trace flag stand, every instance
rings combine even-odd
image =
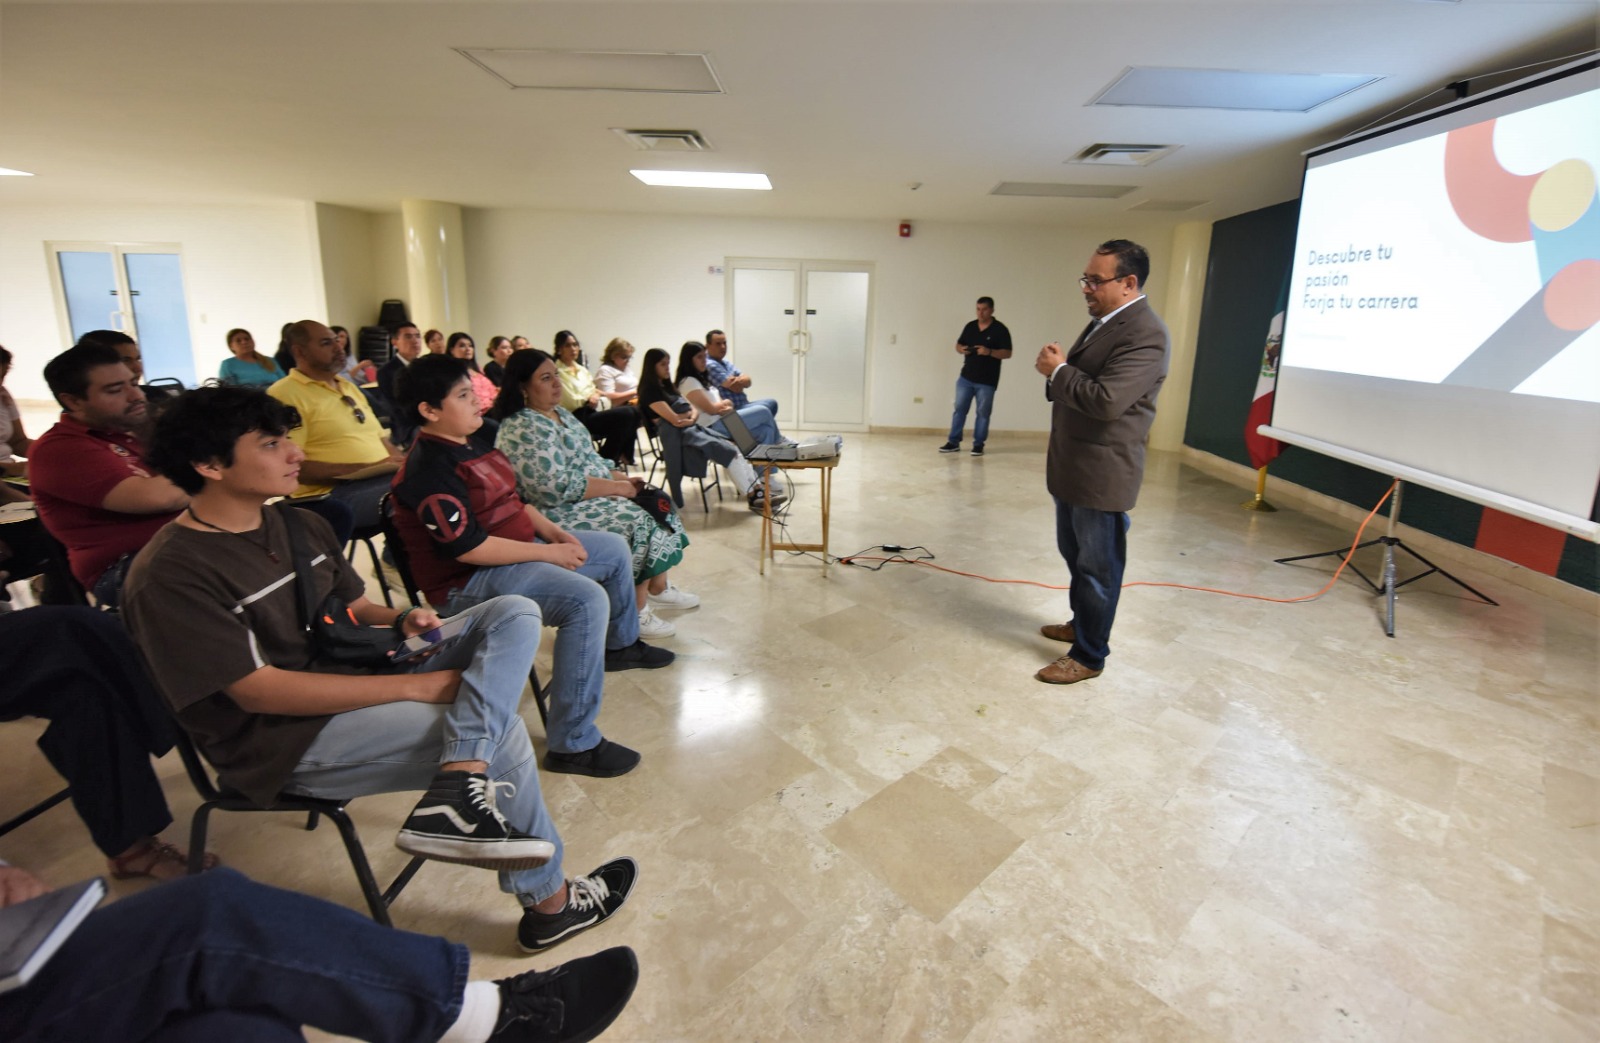
[[[1384,596],[1386,605],[1384,628],[1387,637],[1394,638],[1397,593],[1400,587],[1435,573],[1463,588],[1486,604],[1498,607],[1498,603],[1405,545],[1395,533],[1401,502],[1402,482],[1396,477],[1386,535],[1360,544],[1348,552],[1353,560],[1355,551],[1381,544],[1384,548],[1382,583],[1377,583],[1360,571],[1351,560],[1348,567],[1375,592]],[[1403,551],[1427,567],[1426,571],[1396,582],[1395,549]],[[1344,556],[1347,552],[1343,547],[1327,551],[1276,559],[1275,563],[1288,563],[1331,556]]]
[[[1264,495],[1267,477],[1267,465],[1262,465],[1257,471],[1257,484],[1254,498],[1242,504],[1241,507],[1246,510],[1268,513],[1277,512],[1277,508],[1266,501]]]

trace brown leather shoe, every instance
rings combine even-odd
[[[1058,642],[1071,643],[1075,642],[1075,629],[1072,622],[1060,624],[1048,624],[1040,627],[1040,633],[1047,638]]]
[[[1099,676],[1104,670],[1092,670],[1068,656],[1062,656],[1035,674],[1035,679],[1048,683],[1062,685],[1072,684]]]

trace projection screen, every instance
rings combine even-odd
[[[1261,433],[1597,540],[1600,450],[1600,59],[1588,58],[1398,124],[1342,140],[1308,153],[1272,420]]]

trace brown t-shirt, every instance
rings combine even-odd
[[[297,508],[268,507],[262,528],[242,534],[201,531],[173,523],[161,530],[133,561],[126,582],[122,612],[160,691],[225,784],[263,805],[272,802],[329,717],[249,713],[222,691],[263,666],[326,673],[365,673],[347,666],[316,662],[310,639],[300,624],[292,555],[282,511],[295,510],[311,554],[316,606],[332,591],[351,602],[364,594],[364,584],[344,559],[330,527],[322,518]]]

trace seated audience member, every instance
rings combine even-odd
[[[464,363],[478,404],[480,416],[487,414],[494,404],[497,391],[495,384],[483,375],[476,360],[475,353],[475,344],[470,336],[464,332],[455,332],[448,338],[446,354]]]
[[[442,332],[436,329],[428,329],[424,335],[424,343],[428,354],[446,354],[445,338]]]
[[[379,394],[390,415],[390,440],[395,446],[409,446],[415,436],[415,428],[401,416],[397,406],[397,383],[399,375],[422,354],[423,343],[420,330],[411,322],[403,322],[390,330],[390,359],[377,371],[376,378]]]
[[[614,471],[596,451],[587,430],[560,404],[562,389],[552,357],[534,350],[513,355],[494,414],[502,420],[495,442],[516,473],[517,489],[522,499],[545,513],[552,521],[567,528],[615,533],[629,542],[640,634],[645,637],[671,637],[676,627],[656,615],[653,608],[688,609],[699,605],[699,598],[670,584],[667,571],[680,562],[689,538],[675,512],[669,512],[664,523],[658,523],[646,509],[633,501],[644,485],[643,479]]]
[[[10,351],[0,345],[0,475],[11,477],[24,477],[26,473],[26,461],[18,456],[26,457],[33,441],[25,433],[20,411],[11,395],[4,385],[13,363],[13,357]]]
[[[340,349],[346,355],[346,367],[343,375],[358,386],[373,383],[376,379],[376,368],[370,360],[358,358],[357,347],[347,329],[341,326],[334,325],[329,327],[334,334]]]
[[[729,434],[719,417],[728,413],[737,412],[757,441],[764,444],[782,442],[783,438],[770,412],[763,406],[754,404],[738,409],[713,386],[707,368],[707,351],[702,343],[691,341],[682,346],[675,378],[678,390],[697,410],[699,424],[725,436]]]
[[[379,464],[397,467],[403,456],[386,438],[360,389],[343,376],[346,358],[330,328],[312,319],[293,323],[288,332],[296,367],[268,390],[273,397],[297,409],[301,425],[291,432],[291,438],[305,451],[306,459],[300,468],[301,482],[293,494],[297,497],[325,495],[349,505],[357,530],[370,529],[379,523],[378,504],[388,489],[388,474],[342,482],[341,477]]]
[[[505,362],[515,350],[510,338],[503,336],[493,336],[490,341],[487,350],[489,361],[484,364],[482,372],[497,388],[501,386],[503,379]]]
[[[511,338],[512,342],[513,351],[519,351],[526,350],[531,347],[531,343],[527,337],[522,335],[515,335]]]
[[[291,322],[283,325],[280,332],[280,339],[277,351],[274,355],[274,360],[285,375],[295,368],[294,356],[290,346],[290,331],[295,324]]]
[[[575,1043],[598,1036],[624,1009],[638,980],[637,960],[631,948],[616,947],[551,968],[494,981],[470,980],[471,954],[464,945],[389,927],[319,899],[258,884],[231,870],[222,870],[129,895],[90,914],[28,984],[0,996],[0,1039],[73,1043],[177,1043],[184,1041],[269,1043],[303,1039],[304,1025],[342,1037],[397,1043]],[[45,885],[23,869],[0,865],[0,908],[41,895]]]
[[[393,626],[397,637],[421,634],[441,623],[432,610],[386,608],[368,600],[324,521],[290,505],[263,506],[295,488],[304,453],[287,435],[297,418],[293,409],[253,389],[214,387],[182,395],[157,425],[151,448],[152,463],[193,497],[187,512],[155,536],[134,562],[127,585],[126,618],[160,692],[227,786],[264,805],[284,790],[325,798],[426,789],[397,836],[396,846],[414,855],[500,870],[500,889],[516,895],[524,910],[517,941],[527,952],[546,948],[604,920],[623,904],[638,872],[632,858],[617,859],[578,879],[563,881],[561,841],[542,801],[533,749],[518,709],[540,636],[540,607],[523,597],[494,598],[475,606],[469,629],[428,656],[398,666],[361,668],[325,655],[300,617],[291,524],[310,557],[311,604],[342,601],[350,618],[366,626]]]
[[[671,378],[671,358],[664,349],[652,348],[646,354],[640,377],[640,407],[649,410],[659,428],[672,427],[685,445],[693,446],[707,458],[725,467],[747,500],[752,511],[763,512],[763,492],[758,475],[731,440],[697,423],[698,412],[678,391]],[[782,494],[775,491],[773,495],[774,506],[782,501]]]
[[[481,425],[461,360],[431,357],[420,360],[400,378],[400,407],[419,424],[420,434],[394,484],[395,520],[417,580],[431,603],[454,615],[488,599],[515,593],[539,603],[545,625],[558,628],[548,693],[546,769],[608,778],[630,771],[640,760],[638,753],[603,738],[595,721],[601,706],[604,670],[666,666],[674,657],[639,640],[627,546],[612,533],[567,533],[517,498],[509,463],[494,448],[471,438]]]
[[[106,856],[109,873],[119,879],[147,876],[168,881],[186,874],[187,854],[158,838],[173,820],[150,759],[172,749],[171,718],[152,689],[123,626],[112,616],[89,608],[40,606],[0,615],[0,721],[34,716],[51,722],[37,742],[49,763],[67,782],[72,803],[94,843]],[[214,856],[206,855],[207,869],[218,864]]]
[[[95,330],[84,334],[78,342],[105,346],[113,348],[130,371],[144,394],[151,410],[146,424],[153,424],[162,402],[175,391],[167,387],[155,387],[147,383],[142,353],[136,341],[126,333],[114,330]]]
[[[60,421],[37,439],[30,448],[30,488],[46,529],[66,548],[73,576],[104,607],[115,607],[127,560],[187,504],[187,494],[145,464],[145,447],[137,433],[147,429],[148,402],[130,370],[112,346],[80,344],[53,358],[45,367],[45,380],[63,409]]]
[[[595,375],[595,384],[601,395],[615,405],[624,405],[637,403],[638,380],[627,368],[635,352],[634,346],[623,338],[615,338],[608,343],[601,356],[602,365]]]
[[[625,404],[605,408],[607,401],[600,393],[589,370],[578,360],[580,342],[570,331],[562,330],[555,335],[557,370],[563,391],[561,405],[582,423],[601,444],[599,452],[605,458],[621,465],[632,465],[635,446],[635,432],[639,423],[639,410]]]
[[[284,378],[285,374],[272,359],[257,352],[253,338],[249,331],[236,327],[228,332],[226,341],[232,356],[222,362],[219,379],[224,383],[256,387],[266,387]]]
[[[733,404],[736,409],[742,409],[753,403],[746,393],[752,382],[751,378],[740,371],[728,358],[728,343],[726,333],[720,330],[712,330],[707,333],[705,340],[708,355],[707,368],[712,385],[718,388]],[[774,398],[753,399],[754,404],[765,406],[775,419],[778,412],[778,403]]]

